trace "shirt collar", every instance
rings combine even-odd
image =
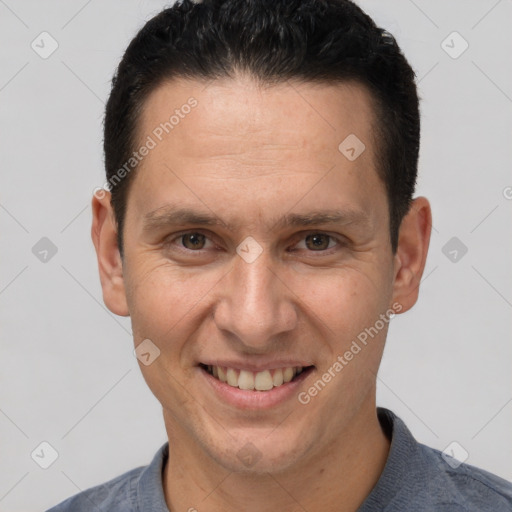
[[[390,448],[384,468],[376,484],[357,512],[371,512],[377,510],[384,510],[393,499],[404,484],[411,476],[411,470],[418,459],[419,448],[417,442],[403,421],[390,410],[378,406],[377,413],[380,424],[387,437],[391,440]]]
[[[169,454],[169,443],[165,442],[159,449],[151,462],[144,470],[141,474],[137,486],[137,504],[139,512],[148,512],[152,511],[159,512],[169,512],[165,500],[163,488],[163,470]]]

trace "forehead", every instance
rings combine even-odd
[[[332,155],[336,155],[339,144],[348,136],[353,134],[363,141],[371,154],[374,150],[373,131],[374,116],[372,96],[366,87],[354,81],[334,84],[294,82],[288,81],[272,85],[260,85],[248,76],[240,76],[236,79],[219,79],[207,82],[177,79],[163,83],[150,94],[144,105],[138,127],[139,139],[155,131],[161,123],[167,122],[175,111],[180,117],[174,116],[172,132],[162,134],[167,144],[179,146],[181,156],[205,157],[257,153],[264,150],[269,159],[273,152],[316,149],[325,149]],[[192,97],[198,105],[192,109],[186,107]]]
[[[301,183],[304,190],[323,180],[316,188],[345,190],[345,201],[350,195],[362,198],[364,189],[371,194],[367,200],[371,210],[372,194],[381,192],[375,166],[374,118],[371,95],[366,88],[355,82],[332,84],[286,82],[270,86],[261,86],[247,76],[234,79],[219,79],[207,82],[177,79],[162,84],[146,99],[138,125],[138,139],[143,144],[150,136],[155,146],[139,164],[131,186],[130,196],[135,192],[136,209],[140,212],[154,210],[168,203],[173,193],[192,197],[199,190],[217,201],[221,201],[222,193],[245,193],[248,201],[257,197],[261,206],[268,198],[268,204],[274,206],[280,187],[284,198],[289,187],[298,184],[290,199],[301,194]],[[342,153],[347,149],[358,151],[365,149],[357,159],[347,158],[352,154]]]

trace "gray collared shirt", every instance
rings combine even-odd
[[[428,512],[432,511],[451,512],[512,512],[512,483],[479,468],[443,458],[441,452],[417,442],[402,420],[389,410],[378,407],[379,421],[392,443],[385,467],[377,483],[357,512]],[[67,499],[46,512],[169,512],[165,501],[162,483],[162,472],[168,456],[168,442],[160,447],[149,465],[136,468],[100,485],[90,488]],[[202,506],[198,503],[190,505],[200,511]]]

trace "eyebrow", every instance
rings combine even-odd
[[[173,207],[166,205],[148,213],[144,216],[143,225],[144,232],[163,228],[184,225],[215,226],[223,226],[232,232],[237,227],[231,223],[227,223],[211,212],[203,212],[188,208]],[[271,221],[267,224],[274,229],[282,229],[286,227],[301,227],[331,224],[359,224],[366,225],[370,222],[367,212],[350,208],[345,210],[318,210],[302,214],[298,213],[289,213],[276,220]]]

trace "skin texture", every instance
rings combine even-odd
[[[115,314],[131,317],[135,345],[148,338],[160,349],[160,356],[149,366],[138,363],[148,385],[162,405],[171,454],[163,478],[166,501],[171,512],[196,508],[201,511],[295,511],[356,510],[380,478],[390,446],[378,422],[375,403],[376,377],[386,339],[388,323],[306,406],[293,397],[268,410],[242,410],[221,400],[206,382],[198,363],[218,358],[255,363],[286,358],[310,363],[316,367],[299,388],[306,391],[351,345],[353,340],[395,304],[403,313],[415,304],[430,241],[431,213],[427,199],[417,198],[401,225],[398,250],[393,256],[390,243],[388,206],[385,188],[375,170],[375,143],[372,133],[373,113],[368,91],[356,83],[329,85],[289,83],[263,88],[244,76],[207,83],[177,80],[162,85],[148,98],[140,125],[141,142],[192,96],[199,102],[141,162],[130,188],[124,235],[124,262],[120,258],[109,192],[101,200],[94,196],[92,236],[96,248],[105,304]],[[212,226],[186,224],[145,227],[145,215],[167,205],[185,207],[218,217],[223,224]],[[358,214],[348,221],[308,226],[279,226],[276,221],[289,213],[309,213],[323,209],[350,210]],[[356,134],[367,149],[352,162],[337,149],[349,134]],[[235,250],[248,235],[255,239],[263,252],[248,264]],[[261,458],[249,468],[236,454],[250,442]],[[207,237],[195,247],[183,232],[201,233]],[[322,235],[319,249],[310,239],[315,233]]]

